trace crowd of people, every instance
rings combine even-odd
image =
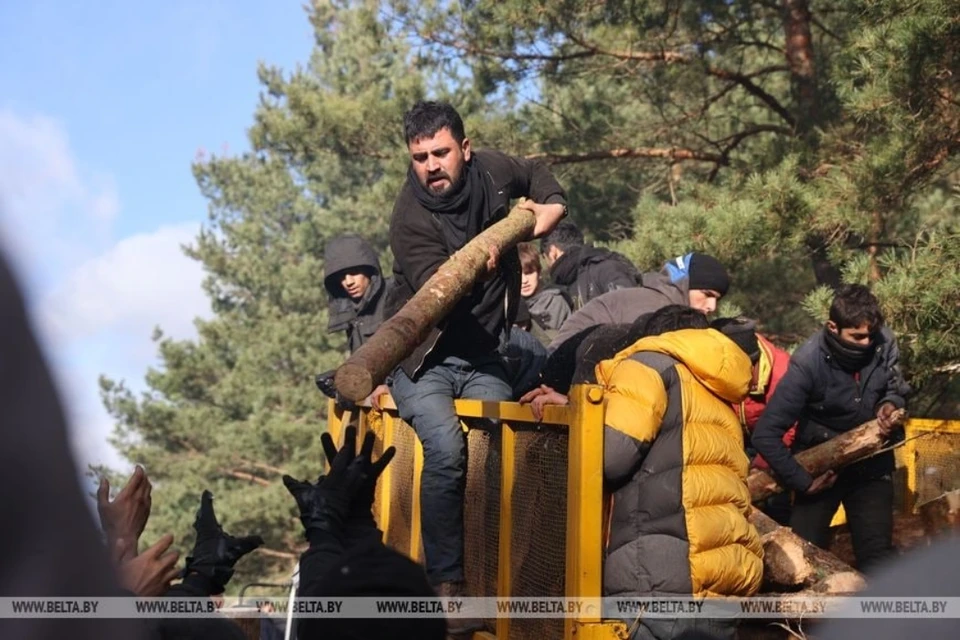
[[[341,449],[324,433],[321,439],[330,469],[313,482],[282,478],[298,508],[308,548],[300,558],[300,596],[356,596],[457,597],[469,595],[464,583],[464,525],[465,437],[454,408],[454,399],[520,400],[539,418],[547,405],[566,404],[572,384],[600,384],[606,397],[603,480],[612,505],[604,552],[604,596],[751,596],[759,591],[764,573],[761,537],[747,519],[752,500],[745,481],[751,465],[770,470],[792,494],[762,506],[813,544],[825,545],[830,518],[841,503],[846,509],[859,569],[873,571],[892,556],[892,452],[813,478],[792,457],[876,417],[890,439],[898,437],[894,411],[904,407],[909,391],[899,370],[897,344],[872,293],[862,285],[838,288],[826,323],[790,356],[759,333],[756,319],[715,317],[718,302],[733,287],[729,272],[715,257],[697,251],[676,257],[655,273],[642,273],[623,255],[589,245],[568,215],[564,190],[543,163],[472,147],[458,112],[448,104],[420,101],[403,117],[410,169],[390,219],[393,272],[385,278],[372,245],[356,234],[334,238],[326,245],[324,285],[329,297],[329,332],[345,332],[351,352],[364,344],[456,251],[507,214],[513,198],[536,216],[532,240],[501,254],[491,248],[485,272],[467,294],[371,396],[373,402],[388,391],[424,447],[420,503],[425,566],[385,547],[371,511],[377,479],[395,453],[391,447],[375,462],[372,433],[357,447],[355,429],[347,428]],[[120,595],[212,597],[224,592],[239,560],[263,543],[257,535],[234,537],[220,527],[210,491],[199,491],[195,547],[181,564],[168,535],[144,550],[138,544],[151,510],[151,483],[141,467],[112,501],[106,480],[97,494],[104,546],[86,516],[65,442],[63,421],[14,285],[4,268],[1,279],[7,346],[2,363],[11,425],[2,468],[26,493],[4,496],[5,515],[18,526],[0,528],[5,558],[13,558],[0,583],[5,594]],[[79,628],[74,621],[12,621],[10,637],[104,637],[101,624],[117,623],[117,637],[242,637],[230,620],[99,621]],[[428,618],[350,620],[314,618],[298,621],[294,638],[463,637],[480,628],[480,620]],[[730,621],[629,619],[632,639],[733,638]],[[53,553],[59,534],[70,528],[70,553]],[[319,389],[337,398],[329,371],[316,378]],[[30,506],[41,495],[43,512]]]
[[[521,401],[540,419],[545,405],[566,403],[571,384],[586,382],[602,385],[606,400],[604,480],[613,502],[604,573],[605,595],[753,595],[762,579],[762,551],[756,530],[746,521],[751,499],[744,480],[751,466],[771,471],[790,491],[760,505],[776,519],[815,544],[826,546],[829,524],[839,504],[845,506],[859,568],[869,569],[892,555],[892,452],[813,479],[792,456],[876,417],[891,439],[899,435],[891,418],[910,393],[899,370],[896,340],[884,323],[879,303],[866,286],[848,285],[837,290],[826,325],[790,355],[759,333],[755,318],[715,318],[718,302],[731,290],[731,275],[715,257],[694,251],[667,262],[659,272],[641,273],[624,255],[590,245],[568,216],[564,191],[543,164],[472,147],[459,114],[448,104],[426,102],[415,105],[404,120],[411,169],[391,216],[390,239],[394,262],[383,313],[373,311],[380,272],[368,243],[353,235],[331,240],[325,280],[333,318],[348,308],[353,315],[345,327],[353,351],[359,326],[369,333],[371,317],[390,318],[454,252],[507,214],[509,198],[519,198],[536,216],[535,239],[499,256],[492,248],[486,272],[430,336],[373,394],[372,402],[389,389],[402,417],[413,427],[425,450],[421,485],[422,525],[427,577],[439,595],[465,595],[463,567],[464,435],[452,404],[456,398]],[[645,621],[633,629],[633,638],[673,638],[686,623],[668,627]],[[479,620],[451,620],[451,632],[466,633],[479,628]],[[341,258],[341,248],[363,244],[348,266]],[[731,629],[706,628],[712,637],[730,637]],[[359,278],[369,286],[351,286]]]

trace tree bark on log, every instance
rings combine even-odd
[[[752,508],[748,520],[758,530],[764,550],[764,592],[794,591],[801,590],[810,595],[837,595],[857,592],[865,587],[865,581],[861,574],[832,554],[799,537],[788,528],[781,526],[756,508]]]
[[[374,335],[343,364],[337,369],[334,380],[337,391],[348,400],[359,402],[366,398],[376,386],[383,382],[388,374],[426,339],[430,332],[474,285],[486,268],[490,246],[496,247],[501,255],[514,246],[532,235],[536,220],[535,215],[527,209],[515,206],[507,217],[479,234],[453,255],[424,284],[396,315],[383,323]]]
[[[827,471],[840,469],[870,455],[881,449],[885,439],[881,433],[877,420],[872,420],[858,427],[836,437],[824,443],[798,453],[794,459],[815,478]],[[756,502],[784,490],[768,472],[755,470],[746,478],[752,501]],[[905,420],[906,412],[901,409],[893,415],[898,424]]]

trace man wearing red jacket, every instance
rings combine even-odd
[[[750,358],[753,365],[753,376],[749,393],[746,399],[734,408],[747,435],[747,442],[780,381],[787,372],[790,355],[756,332],[756,323],[746,317],[737,318],[720,318],[712,323],[712,327],[720,331],[737,344]],[[789,491],[772,497],[759,506],[782,525],[788,523],[791,508]],[[759,454],[749,451],[752,457],[752,468],[768,471],[770,466]],[[783,436],[783,442],[788,447],[792,446],[797,426],[793,425]]]

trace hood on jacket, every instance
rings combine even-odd
[[[697,379],[714,394],[731,403],[739,403],[747,396],[752,378],[752,365],[748,356],[731,340],[715,329],[684,329],[641,339],[617,354],[614,359],[598,366],[598,379],[602,384],[606,377],[605,372],[611,371],[615,363],[641,351],[659,352],[672,357],[684,364]]]
[[[341,272],[358,267],[370,268],[378,279],[382,276],[377,254],[369,243],[363,238],[354,234],[347,234],[330,239],[326,245],[324,255],[324,287],[332,297],[345,297],[346,294],[341,284],[342,277]]]
[[[689,278],[684,276],[674,279],[669,270],[665,267],[661,272],[651,272],[642,274],[641,278],[641,286],[658,291],[668,299],[670,304],[678,304],[686,306],[690,306],[689,293]]]

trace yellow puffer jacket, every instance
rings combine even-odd
[[[613,492],[613,511],[605,565],[604,588],[605,594],[643,595],[748,596],[757,592],[762,581],[763,551],[757,531],[746,521],[751,501],[745,482],[749,463],[744,448],[742,427],[731,406],[747,395],[751,376],[751,362],[741,349],[719,331],[690,329],[642,339],[596,367],[598,383],[605,387],[606,409],[604,472],[608,488]]]

